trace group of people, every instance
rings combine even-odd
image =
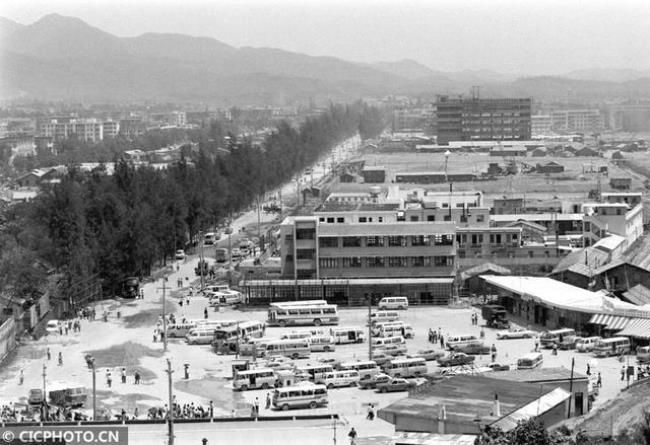
[[[173,417],[176,419],[197,419],[210,418],[214,417],[214,406],[212,400],[207,407],[193,402],[188,404],[181,404],[174,402],[172,406],[173,408]],[[153,407],[148,410],[147,418],[151,419],[162,419],[167,417],[168,413],[168,406],[166,403],[163,407]],[[137,406],[134,414],[134,418],[138,418]]]
[[[141,376],[138,370],[136,369],[133,374],[133,384],[138,386],[141,382]],[[106,373],[106,382],[108,387],[111,388],[113,380],[111,370],[107,368]],[[127,383],[127,369],[123,366],[120,370],[121,382],[123,384]]]
[[[430,328],[429,327],[428,336],[428,341],[431,343],[435,344],[439,342],[442,349],[444,349],[444,337],[442,333],[440,326],[437,331]]]
[[[60,335],[68,335],[70,331],[76,333],[81,331],[81,325],[80,320],[75,318],[70,320],[59,321],[58,326],[58,330]]]
[[[73,410],[69,408],[49,406],[44,415],[42,406],[38,407],[18,406],[10,402],[8,405],[3,405],[0,409],[0,421],[4,423],[14,423],[40,421],[60,422],[69,421],[81,421],[88,420],[88,416],[79,411]]]

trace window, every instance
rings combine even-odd
[[[384,267],[385,265],[385,261],[384,257],[367,257],[366,260],[367,267],[372,268]]]
[[[367,222],[367,218],[365,217],[359,217],[358,220],[359,223],[365,223]]]
[[[310,260],[314,258],[314,251],[309,249],[298,249],[296,255],[297,259],[300,260]]]
[[[460,218],[460,222],[463,223],[467,223],[468,221],[468,217],[465,215],[461,215]]]
[[[319,222],[325,222],[325,218],[324,217],[320,217],[319,220]]]
[[[327,223],[334,223],[335,219],[334,221],[334,217],[328,217],[327,219]]]
[[[531,250],[532,251],[528,251],[528,256],[529,258],[533,258],[534,256],[534,252]]]
[[[406,245],[406,237],[402,236],[389,236],[388,238],[388,242],[389,246],[394,247],[401,247],[399,246],[405,247]]]
[[[336,248],[339,246],[338,239],[337,237],[319,237],[319,247],[324,248]]]
[[[344,223],[345,221],[344,222],[344,217],[337,217],[337,221],[335,222],[340,223]]]
[[[343,247],[360,247],[361,245],[361,237],[347,236],[343,238]]]
[[[443,221],[451,221],[451,215],[445,214],[443,219],[445,220]]]
[[[412,215],[411,214],[410,219],[411,222],[415,222],[419,221],[419,217],[416,215]]]
[[[293,236],[291,235],[285,235],[285,241],[288,242],[292,242],[293,240]]]
[[[449,266],[449,261],[452,257],[442,256],[437,256],[433,257],[434,266],[440,267]]]
[[[285,261],[288,262],[292,262],[293,260],[293,256],[292,254],[288,254],[287,256],[286,254]]]
[[[452,234],[437,234],[433,236],[434,244],[437,245],[453,245],[453,241],[454,237]]]
[[[383,247],[384,245],[384,237],[380,236],[372,236],[366,238],[366,246],[369,247]]]
[[[435,215],[427,215],[427,221],[431,222],[435,221]]]
[[[338,268],[339,266],[338,262],[339,264],[338,258],[320,258],[319,261],[319,267],[324,269],[331,268]]]
[[[356,268],[361,267],[361,258],[359,257],[349,257],[345,258],[342,258],[342,267],[345,268]]]
[[[296,239],[314,239],[315,237],[315,229],[296,229]]]
[[[419,235],[415,235],[417,236],[411,236],[411,245],[414,246],[425,246],[429,245],[429,236]]]
[[[389,267],[408,267],[408,264],[407,257],[389,257]]]
[[[383,222],[383,217],[378,217],[378,222],[381,223]]]

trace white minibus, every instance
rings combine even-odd
[[[214,334],[214,329],[205,329],[195,328],[188,333],[186,337],[186,341],[188,345],[211,344],[213,340]]]
[[[233,386],[235,390],[261,389],[268,389],[274,387],[276,382],[276,376],[273,369],[269,368],[255,368],[257,369],[246,370],[237,372],[233,379]]]
[[[310,350],[313,352],[331,352],[335,351],[335,345],[334,338],[330,335],[316,335],[311,337],[310,342]]]
[[[363,343],[365,336],[364,330],[360,328],[350,327],[338,327],[336,328],[332,328],[330,332],[331,335],[334,339],[335,344]]]
[[[260,344],[260,348],[264,348],[260,353],[262,357],[276,356],[279,355],[288,357],[293,359],[306,358],[310,358],[310,345],[309,341],[305,339],[299,340],[275,340]]]
[[[384,373],[392,377],[399,378],[418,377],[427,373],[426,361],[422,358],[403,358],[401,359],[395,359],[386,363],[383,368]]]
[[[394,337],[381,337],[372,339],[372,347],[375,348],[382,347],[390,345],[405,345],[405,339],[399,335]]]
[[[359,372],[355,370],[343,370],[341,371],[335,371],[327,373],[323,376],[323,382],[329,390],[330,389],[336,387],[355,386],[359,383]]]
[[[275,389],[272,401],[273,407],[276,409],[287,410],[293,408],[304,408],[308,407],[312,409],[324,406],[328,404],[328,393],[325,385],[318,385],[308,382],[302,382],[295,385]]]
[[[189,323],[184,323],[172,324],[167,326],[167,334],[168,338],[182,338],[186,337],[189,332],[197,327],[197,323],[191,322]]]
[[[381,373],[381,370],[375,361],[370,360],[370,361],[345,362],[339,365],[338,370],[356,370],[359,374],[360,381],[371,378],[380,373]]]
[[[319,384],[324,382],[324,377],[328,374],[333,372],[334,370],[332,365],[324,364],[319,364],[317,365],[311,365],[301,366],[297,367],[297,371],[305,373],[309,375],[309,379],[313,382]]]
[[[406,339],[411,339],[414,337],[414,333],[413,329],[410,325],[405,323],[401,321],[395,322],[390,322],[379,324],[376,335],[383,337],[403,336]]]
[[[603,338],[599,336],[593,336],[591,337],[580,338],[576,341],[575,346],[576,350],[580,352],[591,352],[599,341]]]
[[[539,366],[543,363],[543,358],[542,353],[538,352],[534,353],[530,353],[523,356],[517,360],[517,369],[533,369]]]
[[[595,357],[605,357],[617,355],[627,354],[630,352],[631,344],[629,338],[625,337],[614,337],[610,338],[606,338],[597,343],[593,350]]]
[[[395,321],[399,319],[399,313],[395,311],[378,311],[372,313],[370,317],[370,321],[373,325],[378,322],[391,321]]]
[[[455,348],[468,346],[471,345],[479,345],[483,343],[476,335],[472,334],[464,334],[462,335],[452,335],[445,338],[445,345],[447,349],[451,350]]]
[[[559,348],[559,344],[572,341],[576,337],[576,333],[574,329],[568,328],[563,328],[555,330],[543,332],[540,337],[540,345],[544,348],[552,348],[555,343]]]
[[[388,297],[382,298],[379,302],[378,306],[379,310],[404,310],[408,309],[409,303],[407,297],[401,296],[397,296],[395,297]]]

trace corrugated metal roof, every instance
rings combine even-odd
[[[625,328],[616,335],[618,336],[626,336],[644,339],[650,339],[650,319],[632,319]]]
[[[461,280],[465,280],[471,277],[482,274],[489,271],[495,273],[502,275],[508,275],[512,273],[512,271],[504,267],[488,262],[471,268],[466,270],[462,272],[460,276]]]
[[[641,284],[637,284],[637,285],[631,288],[627,291],[623,293],[623,297],[624,297],[632,303],[639,305],[645,305],[650,304],[650,290]]]
[[[495,426],[500,428],[504,431],[508,431],[516,427],[518,422],[539,416],[547,411],[564,402],[571,397],[571,393],[561,388],[557,388],[550,392],[541,396],[539,399],[528,404],[493,423],[491,426]]]
[[[394,436],[394,445],[473,445],[476,439],[476,435],[454,434],[437,434],[427,433],[407,432],[405,433]]]

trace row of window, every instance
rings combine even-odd
[[[490,234],[488,239],[490,244],[507,244],[518,243],[519,235],[515,233],[513,234]],[[457,234],[456,239],[459,246],[467,244],[468,242],[473,245],[483,244],[484,240],[484,234]]]
[[[435,235],[421,235],[405,236],[401,235],[387,236],[371,236],[365,237],[355,236],[333,237],[319,237],[319,247],[324,248],[353,247],[386,247],[429,246],[438,246],[453,245],[453,234],[437,234]]]
[[[352,268],[359,268],[363,267],[370,268],[382,268],[387,267],[394,268],[417,267],[451,267],[454,263],[454,256],[413,256],[409,257],[405,256],[397,257],[354,257],[332,258],[319,258],[319,267],[323,269]]]
[[[502,252],[498,252],[494,251],[488,256],[492,257],[503,258],[521,258],[521,255],[515,255],[516,251]],[[467,252],[464,250],[458,250],[458,258],[484,258],[483,254],[479,251],[473,252]],[[527,250],[527,258],[549,258],[553,255],[555,255],[555,252],[547,251],[540,252],[537,256],[533,250]],[[472,255],[468,257],[468,253]]]

